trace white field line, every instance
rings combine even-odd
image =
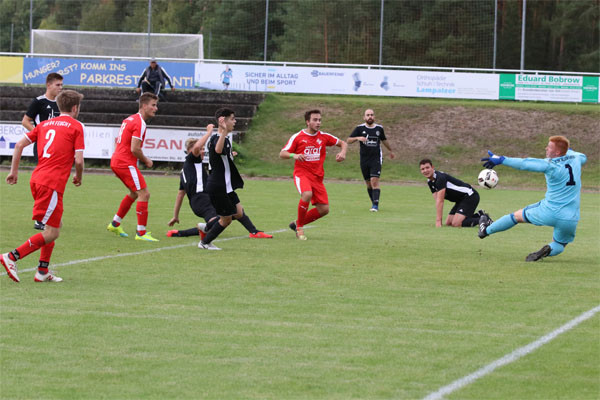
[[[187,243],[178,245],[156,248],[128,253],[123,253],[76,260],[55,264],[51,264],[51,268],[61,267],[103,260],[121,257],[125,257],[146,254],[185,247],[193,246],[197,246],[197,243]],[[239,236],[237,237],[233,237],[214,240],[214,242],[221,242],[248,238],[248,236]],[[19,268],[18,273],[36,271],[38,267],[34,267],[20,270]],[[291,229],[287,228],[269,232],[266,233],[279,233],[287,231]],[[7,272],[1,272],[0,276],[7,275]],[[305,227],[307,229],[315,226]]]
[[[500,358],[473,373],[463,377],[440,389],[427,395],[423,400],[435,400],[442,399],[447,395],[472,383],[490,373],[498,368],[511,363],[532,352],[556,338],[558,336],[572,329],[587,320],[591,318],[600,311],[600,304],[594,308],[585,312],[557,329],[533,342],[516,350],[511,353]]]

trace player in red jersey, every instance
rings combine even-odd
[[[81,186],[84,163],[84,125],[76,120],[80,110],[82,95],[72,90],[64,90],[57,97],[57,103],[61,114],[53,119],[42,122],[29,132],[15,145],[10,172],[6,179],[7,184],[17,184],[19,165],[23,149],[33,143],[38,143],[38,164],[31,176],[30,186],[34,202],[32,219],[45,223],[44,231],[31,236],[28,240],[11,252],[2,254],[0,260],[10,278],[16,282],[20,281],[17,270],[16,261],[41,248],[38,269],[34,277],[34,282],[59,282],[63,280],[49,272],[50,258],[62,226],[63,202],[63,194],[75,159],[75,174],[72,181],[75,186]]]
[[[326,146],[337,146],[342,149],[336,156],[336,161],[341,162],[346,158],[347,143],[332,135],[320,131],[321,121],[321,113],[318,109],[305,112],[306,129],[300,131],[292,136],[280,153],[280,157],[284,159],[291,158],[295,160],[293,179],[296,187],[301,196],[298,206],[298,212],[296,221],[290,223],[290,228],[295,231],[298,239],[306,240],[304,233],[303,226],[316,220],[328,214],[329,210],[328,196],[323,182],[324,174],[323,166],[326,155]],[[308,211],[309,201],[315,207]]]
[[[151,241],[159,241],[153,237],[145,230],[148,218],[148,203],[150,196],[145,180],[137,166],[139,160],[148,168],[152,167],[153,161],[145,156],[142,150],[146,132],[146,120],[155,116],[158,109],[158,97],[152,93],[146,92],[139,99],[139,112],[125,119],[121,126],[114,154],[111,159],[111,168],[115,174],[131,192],[125,196],[121,202],[118,210],[111,222],[106,229],[121,237],[128,237],[121,226],[122,219],[126,216],[132,204],[137,200],[136,210],[137,220],[136,240]]]

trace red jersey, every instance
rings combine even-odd
[[[338,138],[330,134],[319,131],[313,134],[309,134],[303,130],[301,130],[290,138],[283,150],[293,153],[304,155],[305,159],[304,161],[295,160],[294,175],[300,174],[304,175],[307,174],[321,178],[325,175],[323,167],[326,155],[326,147],[337,145],[339,140]]]
[[[43,121],[35,127],[32,131],[25,134],[30,142],[37,142],[38,146],[38,164],[32,174],[30,182],[49,187],[59,193],[64,193],[65,188],[74,162],[75,152],[83,151],[85,147],[84,142],[84,125],[80,122],[70,116],[62,113],[61,115],[50,120]]]
[[[130,166],[136,166],[138,161],[137,157],[131,152],[131,144],[132,140],[140,140],[143,147],[146,131],[146,123],[139,112],[126,118],[122,123],[119,134],[116,140],[116,147],[111,159],[111,167],[116,168],[126,168]]]

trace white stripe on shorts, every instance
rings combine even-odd
[[[52,215],[57,205],[58,199],[58,195],[56,191],[53,191],[51,199],[45,214],[41,222],[45,225]]]
[[[294,176],[294,182],[297,189],[300,194],[302,194],[300,183],[300,178],[298,176]]]
[[[136,188],[137,191],[141,190],[140,182],[139,179],[136,168],[133,166],[129,166],[130,173]]]

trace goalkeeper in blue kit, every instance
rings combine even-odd
[[[518,223],[525,222],[540,226],[550,226],[554,227],[552,242],[526,257],[526,261],[537,261],[548,256],[555,256],[563,252],[566,245],[574,240],[576,229],[580,215],[581,167],[587,162],[587,157],[583,154],[571,150],[569,140],[563,136],[551,136],[546,149],[546,159],[505,157],[496,155],[488,150],[489,157],[483,158],[485,168],[491,168],[501,164],[517,169],[545,173],[547,188],[545,198],[538,202],[500,218],[493,223],[486,215],[482,215],[479,221],[479,230],[478,235],[482,239],[492,234],[510,229]]]

